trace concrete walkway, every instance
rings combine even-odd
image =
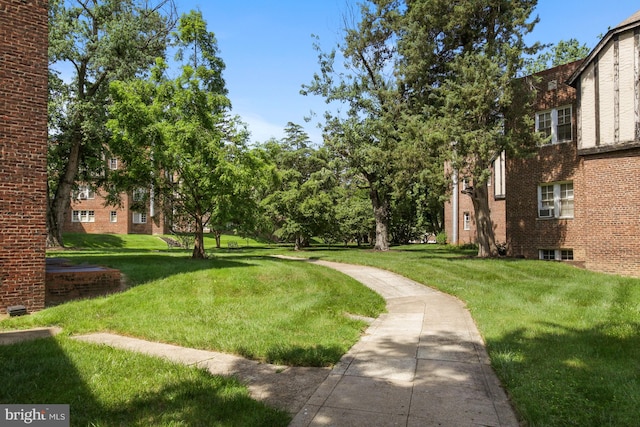
[[[491,366],[482,340],[473,320],[461,301],[453,297],[426,287],[403,277],[380,269],[315,260],[315,263],[336,269],[368,286],[387,300],[387,311],[370,325],[365,335],[341,360],[293,420],[292,426],[518,426],[517,418]]]
[[[178,362],[202,366],[215,374],[234,375],[247,384],[253,397],[294,413],[292,427],[321,426],[518,426],[517,418],[489,363],[483,342],[469,313],[459,300],[392,273],[375,268],[320,261],[311,262],[338,270],[356,279],[380,294],[387,300],[387,312],[373,321],[362,339],[331,369],[281,367],[249,361],[235,356],[156,343],[108,334],[94,334],[77,337],[82,340],[106,344],[159,356]]]

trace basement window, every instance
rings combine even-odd
[[[574,259],[573,254],[573,249],[539,249],[539,259],[542,260],[572,261]]]

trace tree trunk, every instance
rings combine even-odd
[[[498,256],[497,247],[495,243],[494,227],[491,218],[488,197],[487,184],[478,184],[472,191],[471,196],[474,208],[476,227],[476,235],[478,247],[478,257],[485,258]]]
[[[221,232],[218,230],[212,230],[214,234],[216,243],[216,248],[219,249],[221,248]]]
[[[202,216],[198,216],[196,219],[196,226],[194,244],[194,248],[192,254],[192,259],[206,259],[206,254],[204,246],[204,225],[202,220]]]
[[[376,232],[374,250],[383,251],[389,251],[389,202],[385,197],[381,197],[379,192],[372,187],[370,191],[370,196],[372,204],[376,226]]]
[[[298,233],[296,233],[295,238],[294,250],[297,251],[301,250],[302,244],[302,238],[300,234]]]
[[[60,177],[54,198],[49,204],[47,216],[47,244],[49,247],[64,246],[62,232],[65,218],[70,201],[75,179],[78,171],[82,138],[80,131],[74,132],[73,141],[64,173]]]

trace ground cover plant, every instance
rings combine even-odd
[[[387,253],[375,253],[365,250],[310,250],[298,255],[309,257],[374,266],[390,270],[455,296],[466,302],[486,342],[493,366],[510,396],[525,426],[637,426],[640,403],[640,280],[590,272],[563,263],[526,260],[494,259],[476,259],[474,250],[464,250],[436,245],[413,245],[395,248]]]

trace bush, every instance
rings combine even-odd
[[[442,245],[448,244],[447,243],[447,234],[444,232],[439,232],[436,236],[436,243]]]

